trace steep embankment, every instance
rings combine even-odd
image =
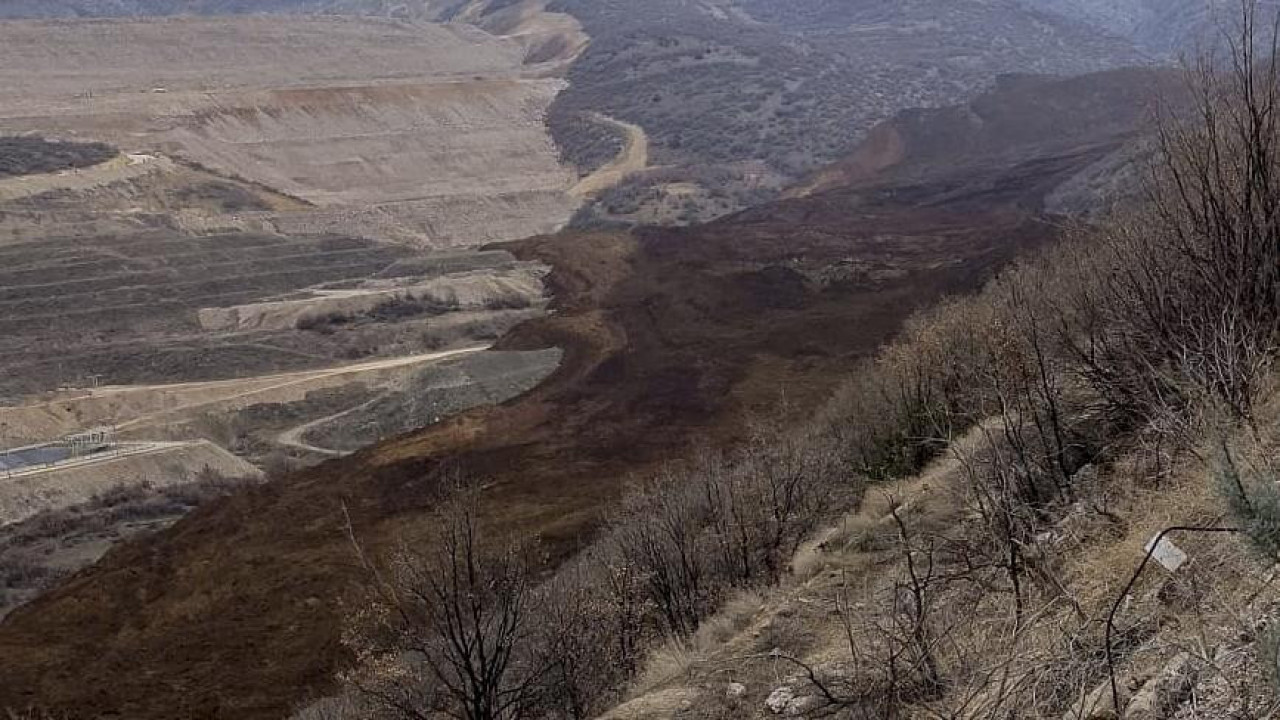
[[[993,91],[965,105],[938,109],[908,111],[872,129],[866,141],[849,156],[821,170],[789,192],[793,197],[868,181],[919,179],[951,174],[958,165],[1000,165],[1068,151],[1095,143],[1099,137],[1109,138],[1138,132],[1151,117],[1156,102],[1176,97],[1183,87],[1176,73],[1167,70],[1123,69],[1046,83],[1036,76],[1014,75],[1001,77]],[[1135,98],[1135,88],[1142,89]]]
[[[689,639],[671,642],[652,653],[640,678],[603,720],[671,720],[688,717],[763,720],[779,717],[918,717],[1179,720],[1260,716],[1275,707],[1273,628],[1280,602],[1275,563],[1238,534],[1176,532],[1166,538],[1185,561],[1171,570],[1156,559],[1135,575],[1153,538],[1170,526],[1230,526],[1228,504],[1215,489],[1214,473],[1189,453],[1163,464],[1158,482],[1142,472],[1151,465],[1142,448],[1126,448],[1105,468],[1089,466],[1080,474],[1077,501],[1059,509],[1026,549],[1022,589],[1010,589],[1004,567],[984,565],[975,558],[992,540],[973,488],[984,469],[1001,420],[954,439],[938,460],[916,476],[872,487],[859,507],[822,530],[794,556],[779,587],[735,595]],[[904,680],[894,694],[892,671],[908,675],[916,669],[905,643],[904,590],[925,587],[924,626],[932,642],[931,657],[945,682],[936,693],[919,693]],[[1114,606],[1116,695],[1112,696],[1106,657],[1105,626]],[[1274,401],[1260,420],[1268,452],[1275,447]],[[1011,597],[1020,591],[1025,608],[1019,613]],[[1257,451],[1253,438],[1232,440]]]
[[[457,467],[487,479],[487,519],[520,533],[542,535],[554,560],[574,550],[627,480],[704,442],[733,443],[754,414],[808,413],[861,357],[894,333],[909,312],[948,292],[973,288],[1022,248],[1051,240],[1056,231],[1037,216],[1044,195],[1119,143],[1103,118],[1082,118],[1101,130],[1090,142],[1063,152],[999,162],[958,165],[951,176],[910,180],[883,178],[773,204],[712,225],[678,231],[555,235],[517,243],[514,253],[551,264],[556,313],[521,326],[500,344],[509,349],[562,346],[566,355],[557,373],[534,391],[501,406],[475,411],[204,508],[164,533],[118,548],[95,567],[6,619],[0,633],[0,706],[39,702],[82,716],[116,713],[135,718],[278,718],[295,702],[331,684],[333,671],[349,660],[340,642],[345,591],[357,576],[342,509],[372,552],[415,537],[433,507],[439,477]]]

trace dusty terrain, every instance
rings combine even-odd
[[[16,90],[0,102],[0,136],[38,130],[51,136],[105,141],[124,153],[64,170],[55,164],[0,179],[0,255],[3,259],[0,402],[25,406],[0,432],[0,443],[34,442],[102,420],[137,427],[138,416],[88,412],[80,401],[66,404],[57,420],[30,421],[33,394],[106,383],[137,385],[246,378],[340,366],[368,358],[406,357],[495,339],[514,324],[539,314],[543,270],[499,252],[423,253],[428,248],[514,238],[559,227],[580,202],[568,193],[576,178],[560,165],[542,118],[564,81],[554,78],[587,42],[578,24],[534,1],[513,3],[430,3],[398,21],[368,4],[260,6],[267,11],[343,10],[353,15],[6,21],[0,24],[0,72]],[[121,3],[98,11],[123,16],[164,10]],[[237,13],[250,7],[191,6],[183,10]],[[4,16],[40,15],[35,8],[9,6]],[[23,137],[6,145],[20,149],[34,144]],[[50,159],[63,146],[47,145]]]
[[[404,429],[407,420],[427,424],[446,414],[515,395],[553,370],[558,357],[506,355],[507,375],[465,369],[431,416],[417,410],[431,405],[406,394],[424,367],[489,345],[512,326],[543,313],[545,268],[499,251],[432,251],[350,236],[281,233],[269,222],[246,217],[307,212],[306,201],[167,156],[127,154],[88,167],[0,179],[0,308],[0,369],[0,449],[45,442],[96,426],[111,425],[124,438],[136,442],[211,440],[226,451],[266,468],[309,463]],[[0,515],[11,520],[8,509],[53,510],[120,485],[183,483],[208,464],[190,453],[168,453],[160,473],[154,464],[118,463],[119,472],[89,467],[74,477],[63,471],[42,479],[39,500],[0,500]],[[329,431],[332,452],[281,436],[289,429],[366,405],[374,395],[382,400],[351,433]],[[76,492],[52,492],[63,484]]]
[[[586,234],[564,233],[509,246],[519,257],[550,264],[554,315],[520,325],[499,344],[505,350],[563,347],[564,359],[548,381],[514,401],[478,409],[204,508],[167,531],[115,549],[93,568],[10,615],[0,627],[0,673],[12,681],[0,689],[0,703],[21,705],[34,699],[74,713],[118,713],[133,717],[277,718],[312,691],[323,692],[347,657],[339,641],[344,589],[355,568],[341,511],[345,503],[359,535],[374,549],[414,537],[434,502],[439,473],[460,467],[489,481],[489,520],[543,536],[554,559],[574,549],[627,480],[704,442],[733,443],[752,416],[807,412],[844,376],[850,364],[892,335],[909,312],[943,293],[974,287],[1019,250],[1052,239],[1058,231],[1038,215],[1046,194],[1123,143],[1123,125],[1085,112],[1074,120],[1098,132],[1065,149],[1052,144],[995,162],[981,157],[954,164],[954,175],[870,175],[819,193],[775,203],[710,225],[689,229]],[[1002,93],[987,100],[1011,113],[1031,94]],[[936,133],[956,132],[942,114]]]
[[[1058,230],[1042,216],[1045,197],[1120,151],[1140,115],[1145,76],[1121,74],[1072,86],[1013,80],[969,107],[900,117],[839,166],[828,168],[869,127],[903,107],[966,99],[1003,70],[1081,71],[1139,59],[1131,43],[999,2],[926,3],[889,7],[881,3],[652,2],[408,2],[273,0],[260,18],[246,2],[113,3],[118,15],[192,10],[236,16],[0,22],[0,81],[17,89],[0,101],[0,137],[38,131],[59,139],[104,140],[123,154],[103,163],[0,180],[0,444],[37,441],[106,421],[158,451],[107,465],[29,472],[7,485],[12,518],[95,505],[118,484],[187,479],[211,450],[232,474],[247,457],[273,470],[274,480],[211,503],[166,529],[193,502],[148,525],[114,513],[81,546],[55,534],[21,550],[47,553],[64,582],[41,598],[30,580],[0,627],[0,708],[37,702],[75,717],[275,719],[326,688],[349,659],[339,640],[354,566],[344,515],[375,551],[418,536],[442,476],[459,468],[489,481],[488,521],[545,538],[551,564],[579,546],[630,479],[703,443],[734,444],[754,416],[804,414],[916,307],[977,285],[1022,249],[1051,240]],[[588,198],[613,216],[683,224],[753,206],[815,170],[804,193],[691,229],[555,233]],[[100,12],[71,0],[13,14]],[[1059,94],[1072,100],[1046,115],[1027,109]],[[589,118],[585,144],[562,120]],[[992,152],[1012,129],[1014,152]],[[1003,42],[973,46],[996,27]],[[548,234],[477,250],[470,245]],[[925,72],[927,66],[959,68],[954,76]]]
[[[39,526],[36,543],[0,543],[0,616],[101,556],[113,543],[159,530],[216,493],[188,490],[209,476],[245,479],[317,462],[527,391],[557,369],[560,350],[483,352],[508,329],[544,314],[546,266],[474,245],[559,229],[582,201],[570,191],[579,177],[560,162],[543,117],[564,82],[559,77],[588,42],[576,20],[527,2],[425,3],[405,16],[368,3],[170,6],[175,11],[343,11],[322,16],[0,21],[0,81],[11,87],[0,107],[0,449],[51,441],[96,425],[111,425],[122,442],[105,453],[53,466],[15,470],[0,481],[0,525],[6,537]],[[0,16],[157,13],[160,4],[36,5],[0,2]],[[143,519],[100,498],[143,493]],[[601,188],[619,179],[616,172],[595,180]]]
[[[85,218],[87,229],[70,222],[53,235],[0,244],[0,306],[5,310],[0,323],[0,363],[6,370],[0,393],[12,403],[27,395],[61,387],[231,378],[334,365],[363,358],[413,354],[467,341],[494,339],[501,330],[536,312],[541,300],[541,270],[502,253],[469,252],[426,257],[403,248],[342,236],[282,236],[275,233],[230,231],[197,235],[169,226],[167,218],[134,216],[113,229],[96,217]],[[26,238],[32,225],[47,233],[48,204],[39,211],[6,213],[0,222]]]
[[[308,392],[329,387],[339,387],[357,380],[369,382],[407,368],[485,350],[485,345],[448,351],[427,353],[314,370],[213,381],[149,385],[104,386],[57,393],[50,399],[40,403],[0,408],[0,420],[11,432],[46,438],[67,435],[83,428],[113,423],[118,432],[155,433],[172,424],[214,410],[228,411],[264,402],[286,402],[303,399]]]
[[[93,13],[127,15],[170,12],[343,11],[353,15],[196,17],[92,20],[20,20],[0,22],[0,73],[15,90],[0,101],[0,136],[37,130],[51,136],[106,141],[125,154],[88,167],[0,178],[0,254],[4,260],[0,398],[10,404],[57,387],[221,379],[335,365],[371,357],[401,356],[495,338],[506,328],[535,314],[541,304],[540,271],[500,253],[423,254],[423,248],[514,238],[556,229],[580,202],[569,195],[575,174],[560,165],[542,116],[563,82],[554,77],[587,41],[577,23],[533,0],[517,3],[426,3],[403,18],[458,20],[451,25],[386,17],[391,7],[368,3],[170,3],[101,5]],[[9,3],[4,17],[44,14],[35,6]],[[88,6],[42,6],[50,15],[84,14]]]
[[[559,351],[480,353],[513,326],[544,313],[546,267],[474,245],[558,229],[581,202],[569,192],[577,176],[561,163],[544,123],[546,108],[565,83],[557,77],[588,41],[576,22],[533,0],[511,3],[429,3],[404,16],[357,2],[340,7],[171,5],[172,10],[342,10],[350,15],[0,21],[0,78],[13,88],[0,107],[0,449],[46,442],[99,425],[110,425],[124,442],[111,460],[14,474],[0,493],[0,525],[91,503],[102,494],[183,487],[205,471],[241,478],[315,463],[479,405],[501,402],[532,387],[557,368]],[[79,14],[85,8],[0,4],[0,16]],[[149,14],[163,9],[118,3],[95,7],[103,14]],[[144,532],[123,519],[91,547]],[[58,577],[79,566],[57,560]],[[165,514],[167,525],[194,502]],[[82,565],[98,556],[74,551]]]
[[[173,156],[304,199],[324,211],[306,217],[308,231],[356,232],[362,214],[377,212],[398,238],[432,247],[471,244],[557,229],[578,205],[566,192],[575,178],[561,166],[542,117],[564,82],[549,76],[562,55],[530,58],[530,38],[560,37],[572,30],[554,25],[541,33],[515,22],[506,38],[466,24],[446,25],[365,18],[187,18],[82,21],[13,21],[0,23],[0,81],[17,90],[0,102],[0,135],[37,131],[54,136],[103,140],[130,152]],[[301,222],[292,216],[285,223],[291,231]]]

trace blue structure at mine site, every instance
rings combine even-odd
[[[114,428],[102,427],[68,436],[57,442],[5,451],[0,451],[0,472],[10,472],[22,469],[56,464],[110,450],[116,444]]]

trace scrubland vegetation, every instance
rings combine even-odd
[[[561,162],[577,169],[579,175],[584,176],[604,166],[618,156],[625,148],[625,139],[615,127],[602,122],[585,112],[569,110],[561,106],[553,105],[549,112],[548,124],[555,135],[560,153]]]
[[[977,296],[953,299],[917,317],[878,357],[853,370],[847,386],[804,428],[763,427],[742,448],[706,452],[636,486],[589,547],[547,579],[533,574],[540,556],[535,540],[512,545],[477,512],[483,485],[460,480],[439,505],[439,539],[382,558],[366,554],[355,531],[351,536],[368,576],[368,602],[352,612],[348,643],[358,661],[343,699],[310,706],[300,717],[587,718],[654,689],[693,682],[714,689],[683,706],[689,717],[1003,718],[1274,717],[1277,599],[1268,587],[1280,540],[1280,502],[1274,458],[1279,420],[1273,363],[1280,334],[1280,80],[1274,54],[1254,53],[1253,15],[1247,11],[1233,56],[1193,68],[1194,112],[1162,119],[1145,198],[1006,271]],[[1175,537],[1198,558],[1190,572],[1140,575],[1141,543],[1173,525],[1192,528]],[[821,599],[813,612],[781,611],[779,583]],[[713,673],[687,656],[730,646]],[[783,687],[727,686],[735,673]],[[744,645],[729,642],[766,614]],[[1193,694],[1200,710],[1174,715]]]
[[[155,486],[149,482],[110,489],[79,505],[43,512],[27,520],[0,528],[0,617],[93,561],[120,539],[166,527],[199,506],[244,488],[255,481],[225,477],[206,469],[195,481],[179,485]]]
[[[651,160],[687,182],[707,182],[712,194],[738,197],[759,192],[774,198],[778,187],[764,187],[734,171],[741,162],[758,163],[770,173],[796,180],[849,152],[873,126],[907,108],[936,107],[963,102],[1004,73],[1075,74],[1146,61],[1125,42],[1053,15],[1029,12],[1017,3],[994,5],[982,2],[898,3],[858,0],[828,3],[737,0],[712,7],[673,0],[653,0],[643,5],[615,0],[557,0],[548,7],[580,19],[593,41],[569,72],[570,84],[552,106],[547,120],[563,158],[585,168],[600,162],[611,144],[598,127],[583,121],[587,113],[598,112],[643,128],[650,140]],[[647,187],[635,186],[597,202],[592,219],[689,224],[742,208],[719,197],[689,196],[687,213],[669,213]],[[636,219],[633,205],[651,206]]]
[[[85,143],[52,141],[36,137],[0,137],[0,178],[45,173],[87,167],[110,160],[119,154],[116,149],[101,143]]]

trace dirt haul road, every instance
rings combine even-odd
[[[644,170],[649,164],[649,140],[644,130],[639,126],[596,113],[591,114],[596,121],[613,126],[625,135],[625,146],[615,159],[600,169],[586,176],[569,191],[572,196],[580,198],[589,198],[618,185],[630,174]]]
[[[282,446],[328,457],[340,457],[349,453],[327,448],[320,447],[307,443],[303,437],[310,431],[367,408],[384,399],[385,394],[379,394],[372,399],[364,403],[318,419],[310,421],[279,434],[276,438],[276,443]]]
[[[301,400],[310,391],[349,383],[359,378],[416,367],[423,364],[485,351],[489,344],[439,352],[426,353],[321,369],[238,379],[150,385],[112,386],[82,390],[34,405],[0,408],[0,427],[25,436],[58,437],[89,426],[113,422],[118,431],[135,435],[147,429],[189,418],[204,412],[232,410],[259,403]]]

